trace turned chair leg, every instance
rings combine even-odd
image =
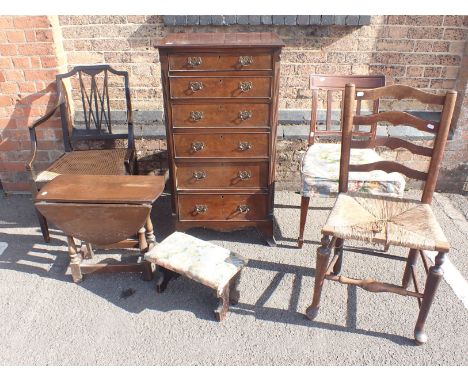
[[[315,283],[314,287],[313,300],[311,305],[307,308],[306,313],[307,317],[311,320],[315,319],[319,311],[321,294],[327,268],[331,252],[329,247],[330,239],[328,235],[323,235],[321,242],[321,246],[317,250],[317,254],[315,276]]]
[[[298,243],[298,248],[302,248],[304,240],[303,240],[305,225],[307,217],[308,210],[310,199],[310,197],[306,197],[302,196],[301,201],[300,222],[299,232]]]
[[[335,245],[334,254],[338,256],[337,260],[333,268],[333,272],[335,275],[339,275],[341,271],[342,266],[343,254],[343,250],[344,240],[339,238],[336,241]]]
[[[410,249],[403,276],[402,281],[402,287],[406,289],[408,288],[413,270],[416,265],[417,261],[418,250],[416,249]]]
[[[73,281],[76,283],[80,282],[83,278],[80,266],[80,260],[78,254],[77,248],[73,237],[69,236],[67,236],[68,247],[70,260],[70,265]]]
[[[50,236],[48,228],[48,224],[47,221],[43,215],[36,209],[36,213],[39,223],[41,231],[43,237],[45,242],[48,243],[50,242]]]
[[[147,252],[148,248],[148,244],[146,238],[146,231],[145,227],[143,227],[139,229],[138,234],[139,249],[141,254],[143,254]]]
[[[156,243],[156,238],[155,238],[153,225],[151,220],[151,216],[149,215],[147,219],[145,224],[146,234],[146,239],[148,246],[148,250],[152,249]]]
[[[435,259],[435,265],[429,268],[429,273],[427,279],[423,297],[417,321],[414,332],[414,336],[417,344],[420,345],[426,343],[428,338],[424,330],[424,326],[435,295],[437,289],[443,275],[443,271],[441,267],[445,259],[445,253],[439,252]]]

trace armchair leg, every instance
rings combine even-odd
[[[321,294],[327,268],[331,252],[329,247],[330,241],[329,236],[325,235],[322,237],[321,244],[322,244],[317,250],[317,255],[315,275],[315,283],[314,287],[313,300],[311,305],[307,308],[306,313],[307,317],[311,320],[315,319],[319,311]]]
[[[301,201],[300,222],[299,232],[298,243],[298,248],[302,248],[304,240],[303,239],[304,232],[307,215],[310,199],[310,197],[306,197],[302,196]]]
[[[435,259],[435,265],[430,268],[425,287],[424,294],[421,305],[420,310],[414,332],[414,336],[417,344],[421,345],[427,342],[428,339],[426,334],[424,331],[424,326],[436,292],[440,282],[443,275],[443,270],[440,268],[445,260],[445,253],[439,252]]]
[[[50,236],[48,228],[48,224],[47,221],[43,215],[36,209],[36,213],[39,223],[41,231],[43,237],[45,242],[48,243],[50,242]]]

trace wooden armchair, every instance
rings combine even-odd
[[[317,249],[317,255],[313,301],[306,313],[311,321],[317,316],[320,304],[321,291],[325,279],[358,286],[373,292],[390,292],[418,298],[420,309],[414,333],[417,344],[423,344],[428,340],[423,328],[437,288],[443,274],[441,266],[449,249],[449,244],[430,206],[432,199],[456,101],[456,91],[450,91],[443,95],[434,95],[407,86],[397,85],[356,92],[355,84],[348,84],[345,91],[343,131],[342,139],[338,198],[322,230],[321,246]],[[374,144],[391,148],[404,148],[415,154],[431,157],[428,171],[424,172],[409,168],[399,163],[387,161],[356,165],[350,164],[351,143],[367,148],[368,142],[353,142],[353,125],[362,124],[373,124],[384,121],[396,125],[406,125],[435,135],[433,148],[422,147],[398,138],[377,138]],[[402,279],[401,286],[380,282],[370,279],[359,280],[340,275],[343,255],[343,243],[345,239],[409,248],[409,253]],[[390,172],[398,171],[410,178],[418,179],[425,182],[421,200],[415,200],[353,192],[349,188],[350,172],[375,170]],[[400,111],[387,111],[364,116],[357,115],[353,110],[355,101],[366,100],[376,100],[381,97],[392,97],[398,99],[412,98],[426,104],[442,105],[442,112],[440,122],[428,121]],[[424,291],[418,283],[415,270],[417,259],[421,255],[427,275]],[[429,268],[424,250],[437,251],[435,265]],[[414,291],[407,289],[412,278],[414,285]],[[329,261],[332,248],[334,248],[334,257]]]
[[[312,90],[312,103],[309,142],[309,146],[302,160],[301,171],[302,184],[301,191],[301,207],[298,245],[300,249],[303,245],[303,238],[308,209],[311,196],[327,196],[338,193],[339,166],[341,147],[340,142],[341,138],[342,112],[340,105],[338,113],[331,108],[342,100],[345,84],[352,81],[360,90],[385,86],[385,76],[381,75],[363,76],[338,76],[310,75],[310,86]],[[374,194],[388,194],[396,196],[402,196],[404,191],[405,183],[404,177],[397,173],[387,174],[380,171],[375,171],[368,173],[355,173],[350,181],[350,188],[357,191],[362,191]],[[355,164],[370,163],[381,159],[375,151],[376,123],[364,129],[358,125],[353,129],[353,136],[370,144],[365,148],[353,148],[351,152],[351,161]],[[326,94],[324,102],[325,114],[324,118],[318,115],[319,98],[324,93]],[[379,111],[379,99],[365,105],[374,113]],[[356,114],[361,114],[361,101],[356,102]]]
[[[31,143],[31,157],[27,164],[27,168],[31,174],[31,184],[33,196],[37,194],[41,187],[54,178],[61,174],[84,175],[123,175],[136,173],[137,159],[135,149],[131,103],[127,71],[118,71],[107,65],[94,65],[92,66],[78,66],[69,72],[56,76],[58,100],[55,106],[29,128]],[[53,116],[60,109],[64,148],[65,153],[61,156],[44,171],[36,171],[34,165],[38,148],[36,128]],[[114,78],[123,83],[124,94],[122,98],[126,108],[126,120],[123,132],[114,132],[115,122],[111,108],[112,99],[109,90],[114,84]],[[36,210],[43,237],[46,242],[50,241],[47,220]],[[69,81],[79,89],[79,94],[74,103],[70,101],[65,81]],[[81,112],[84,118],[82,127],[76,125],[73,116],[73,109],[75,116]],[[124,141],[124,148],[116,148],[118,141]]]

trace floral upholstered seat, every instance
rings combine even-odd
[[[199,239],[181,232],[174,232],[145,255],[145,259],[162,267],[183,275],[216,290],[220,294],[225,287],[230,281],[246,264],[247,260],[235,254],[229,250],[208,242]]]
[[[302,196],[309,197],[318,195],[325,196],[338,193],[338,185],[341,149],[341,145],[330,143],[316,143],[310,146],[303,158],[301,169],[302,183]],[[405,178],[399,173],[386,173],[379,170],[368,172],[350,172],[348,187],[349,191],[358,192],[365,192],[376,195],[386,195],[399,197],[403,196],[405,185]],[[364,164],[383,160],[373,149],[352,149],[350,162],[353,164]]]

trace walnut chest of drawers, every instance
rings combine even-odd
[[[182,231],[192,227],[203,227],[225,231],[256,227],[270,245],[274,245],[273,226],[274,185],[280,54],[283,43],[274,33],[181,33],[169,35],[158,44],[161,67],[173,210],[177,219],[176,228]]]

